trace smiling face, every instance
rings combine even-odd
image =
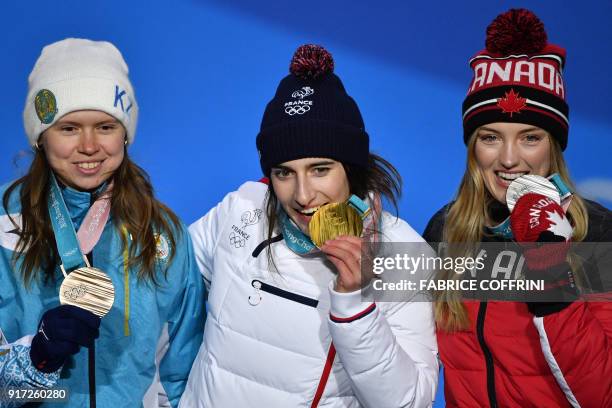
[[[351,194],[347,175],[343,166],[340,162],[331,159],[321,158],[306,158],[285,162],[271,168],[270,176],[274,192],[280,204],[287,214],[305,234],[309,234],[308,225],[312,216],[320,206],[330,203],[346,202]]]
[[[124,151],[125,129],[115,118],[101,111],[85,110],[68,113],[61,118],[41,135],[41,144],[50,165],[57,177],[66,185],[81,191],[86,191],[95,189],[108,180],[124,159]]]
[[[476,131],[475,156],[477,164],[483,176],[486,187],[492,196],[501,203],[506,203],[506,191],[511,182],[522,175],[531,174],[547,177],[550,173],[551,163],[551,143],[550,134],[541,128],[530,125],[515,123],[499,123],[486,124]]]

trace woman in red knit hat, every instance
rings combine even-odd
[[[542,22],[529,10],[513,9],[497,17],[487,29],[486,48],[469,61],[474,73],[463,106],[464,140],[467,146],[467,167],[456,198],[432,217],[423,236],[429,243],[445,242],[449,252],[455,243],[480,248],[497,243],[504,246],[506,257],[512,247],[523,248],[522,254],[509,254],[516,262],[505,266],[504,272],[515,273],[526,281],[542,281],[540,294],[512,302],[477,300],[453,291],[437,291],[435,308],[441,359],[444,365],[446,404],[452,407],[597,407],[612,406],[612,305],[608,301],[586,302],[585,292],[604,300],[610,289],[611,271],[603,265],[612,252],[607,250],[583,259],[581,266],[568,251],[570,242],[612,242],[612,214],[609,210],[574,193],[562,152],[566,148],[569,123],[562,73],[566,51],[548,43]],[[477,272],[477,280],[490,279],[503,272],[495,262],[500,257],[489,252],[489,266]],[[442,272],[445,279],[459,279],[453,270]]]

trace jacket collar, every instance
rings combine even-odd
[[[97,196],[103,192],[107,184],[106,181],[93,192],[84,191],[80,191],[65,185],[58,180],[64,201],[68,210],[75,229],[78,229],[92,203],[92,201]]]

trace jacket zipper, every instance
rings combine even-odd
[[[486,366],[487,388],[489,403],[491,408],[497,408],[497,404],[495,387],[494,366],[491,352],[485,341],[484,334],[484,326],[487,306],[487,302],[481,302],[479,307],[477,321],[477,335],[479,343],[484,355]]]
[[[88,349],[88,376],[89,398],[89,408],[96,408],[97,403],[96,390],[96,382],[95,349],[95,340]],[[93,257],[93,248],[90,253],[85,255],[88,259],[91,266],[94,266]],[[95,201],[93,194],[90,197],[90,208]]]
[[[284,290],[261,281],[262,280],[255,279],[250,283],[255,290],[255,294],[249,296],[249,302],[252,306],[256,306],[261,302],[262,298],[260,291],[266,292],[304,305],[316,308],[318,305],[318,300]],[[334,345],[332,343],[329,350],[321,377],[317,387],[311,407],[312,408],[318,407],[327,383],[335,357],[336,353]]]
[[[260,291],[266,292],[301,304],[315,308],[318,306],[318,300],[284,290],[268,284],[257,279],[253,279],[251,284],[255,290],[255,294],[250,296],[249,297],[249,303],[253,306],[257,306],[262,299]]]

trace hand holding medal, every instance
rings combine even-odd
[[[527,175],[518,178],[509,185],[507,192],[507,205],[511,212],[510,220],[515,239],[523,248],[523,253],[527,267],[525,274],[526,279],[544,279],[546,292],[539,293],[535,300],[552,299],[556,301],[560,299],[573,300],[578,296],[572,269],[567,260],[573,229],[566,214],[568,208],[571,201],[571,193],[561,194],[554,184],[545,178],[537,175]],[[531,311],[536,310],[531,304]]]
[[[310,237],[316,246],[324,252],[337,269],[338,275],[334,290],[341,292],[351,292],[359,289],[362,285],[361,263],[362,255],[362,241],[361,236],[364,228],[363,219],[369,215],[371,211],[362,201],[353,196],[348,203],[331,203],[321,207],[314,215],[309,224]]]
[[[525,257],[529,268],[533,270],[541,270],[564,262],[567,254],[573,229],[566,215],[572,195],[567,195],[563,200],[555,185],[545,178],[537,175],[525,175],[512,182],[508,188],[506,196],[508,208],[511,212],[510,219],[515,238],[519,243],[525,247]],[[533,244],[535,242],[555,242],[560,243],[541,246]]]

